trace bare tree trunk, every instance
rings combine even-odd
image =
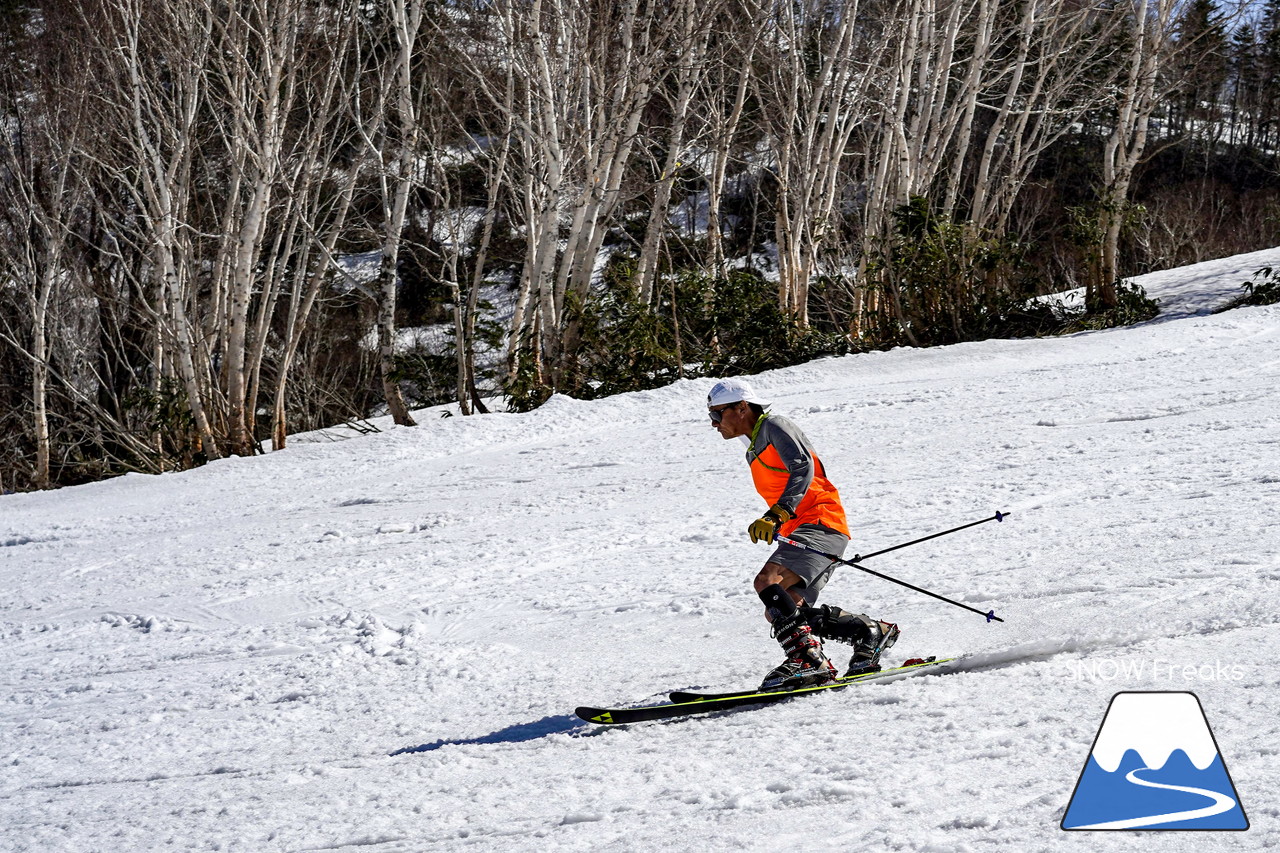
[[[378,337],[380,368],[386,403],[395,423],[402,426],[415,426],[396,377],[396,312],[399,281],[398,265],[410,194],[418,167],[416,162],[419,136],[412,64],[424,14],[424,0],[390,0],[390,11],[398,50],[394,59],[394,66],[387,79],[395,116],[394,124],[397,151],[391,174],[384,178],[384,222],[379,294]]]
[[[540,385],[545,384],[547,364],[558,362],[561,305],[552,276],[559,237],[559,205],[566,164],[566,154],[562,142],[563,127],[567,124],[567,98],[563,97],[564,87],[580,85],[569,76],[566,53],[568,37],[565,28],[566,18],[557,0],[553,0],[553,23],[550,32],[544,32],[543,0],[533,0],[524,32],[533,54],[523,61],[529,68],[532,83],[526,90],[522,128],[526,137],[525,166],[531,172],[525,187],[532,193],[527,206],[532,216],[527,223],[528,239],[527,282],[534,305],[532,319],[536,329],[535,356]],[[512,328],[517,339],[526,332],[523,328]]]
[[[204,346],[201,330],[188,319],[188,303],[196,302],[191,280],[201,266],[195,255],[194,240],[199,228],[187,227],[193,189],[192,172],[201,138],[196,124],[207,103],[205,63],[212,41],[209,9],[198,0],[178,5],[153,3],[149,0],[122,0],[121,4],[77,10],[88,68],[83,85],[90,86],[99,109],[94,134],[87,138],[86,156],[100,182],[126,197],[137,227],[115,231],[115,238],[148,262],[118,269],[136,278],[135,287],[154,301],[143,306],[155,325],[158,343],[180,381],[205,455],[215,460],[220,454],[207,405],[217,401],[209,372],[197,370],[198,351]],[[90,10],[101,14],[100,18],[89,17]]]
[[[6,273],[4,287],[20,294],[30,315],[29,349],[12,336],[0,334],[12,347],[23,352],[31,362],[31,434],[36,448],[32,483],[38,490],[52,487],[49,411],[51,309],[57,290],[68,291],[69,285],[65,257],[73,220],[83,202],[82,184],[77,174],[79,165],[78,136],[82,127],[76,97],[69,97],[68,118],[51,105],[46,113],[23,79],[3,73],[3,101],[0,107],[11,122],[0,152],[0,265]]]
[[[522,346],[537,328],[537,373],[555,389],[568,382],[577,341],[577,325],[566,308],[587,297],[606,233],[621,198],[622,183],[645,111],[661,73],[676,19],[646,5],[647,0],[627,0],[617,7],[598,7],[575,0],[533,0],[527,5],[504,0],[491,13],[501,29],[502,64],[515,70],[518,90],[514,99],[503,99],[487,85],[480,84],[491,104],[510,115],[519,142],[518,179],[526,251],[508,352],[509,367],[514,371]],[[486,70],[476,67],[472,73],[481,78]]]
[[[346,227],[357,183],[370,158],[367,151],[347,165],[345,177],[334,189],[327,184],[328,167],[347,146],[360,151],[360,129],[365,126],[362,80],[344,74],[343,64],[351,62],[358,66],[363,55],[356,28],[357,17],[350,8],[336,18],[344,23],[317,51],[316,66],[311,75],[302,80],[300,98],[311,106],[312,131],[303,151],[292,192],[294,225],[305,234],[291,273],[284,333],[285,344],[277,362],[272,414],[272,450],[285,449],[288,430],[286,403],[290,374],[316,301],[332,273],[342,273],[334,258],[336,246]]]
[[[488,411],[477,390],[475,360],[475,340],[479,295],[483,281],[498,208],[498,196],[507,173],[507,161],[510,150],[510,133],[504,135],[502,148],[496,164],[489,173],[489,191],[487,208],[482,224],[482,232],[480,242],[475,254],[472,278],[467,304],[465,338],[468,343],[464,354],[465,362],[463,379],[466,389],[460,389],[460,394],[469,395],[476,411],[484,413]]]
[[[639,255],[636,276],[636,285],[641,301],[647,305],[654,301],[654,288],[661,240],[669,215],[670,200],[685,139],[686,128],[690,107],[698,80],[705,70],[705,52],[710,22],[699,24],[694,8],[682,8],[677,14],[684,19],[684,30],[680,36],[680,52],[676,61],[676,92],[671,102],[672,120],[666,146],[667,151],[655,189],[655,194]]]
[[[1129,201],[1129,192],[1134,171],[1145,150],[1150,119],[1157,104],[1157,85],[1162,64],[1173,34],[1175,0],[1135,0],[1133,38],[1126,61],[1127,75],[1120,93],[1115,125],[1104,147],[1103,162],[1103,194],[1099,223],[1102,239],[1099,279],[1089,283],[1087,303],[1110,309],[1118,304],[1116,285],[1119,273],[1119,240]]]
[[[50,488],[50,442],[47,401],[49,360],[47,341],[48,308],[57,268],[51,263],[46,269],[40,283],[38,296],[33,302],[32,357],[32,390],[34,435],[36,447],[36,462],[33,482],[38,489]]]
[[[152,91],[157,82],[144,77],[142,47],[143,10],[140,4],[128,3],[122,11],[124,43],[120,52],[130,88],[123,104],[131,118],[127,141],[140,157],[143,167],[137,171],[142,183],[135,192],[144,203],[154,241],[160,285],[161,316],[166,323],[179,374],[201,442],[201,448],[207,459],[218,459],[221,455],[204,403],[204,388],[197,375],[193,350],[196,345],[194,331],[187,315],[184,279],[179,275],[179,256],[185,268],[194,266],[189,250],[178,241],[179,210],[190,188],[188,182],[196,119],[207,93],[198,71],[171,81],[173,93]],[[176,40],[177,53],[185,53],[195,69],[201,68],[210,47],[208,20],[196,18],[190,27],[180,30],[185,38]],[[160,122],[155,138],[151,128]]]
[[[778,248],[780,308],[803,329],[809,325],[809,288],[823,252],[839,232],[836,200],[845,181],[842,172],[852,134],[869,117],[866,105],[874,76],[865,69],[875,66],[879,46],[859,40],[858,7],[855,2],[828,18],[828,9],[820,4],[790,6],[780,13],[782,19],[768,60],[772,68],[771,87],[761,100],[775,108],[769,126],[778,179],[775,230]],[[820,45],[815,70],[809,68],[815,57],[798,45]]]
[[[974,42],[966,60],[969,66],[957,95],[962,104],[953,138],[946,143],[951,150],[951,165],[941,207],[942,214],[948,218],[953,218],[972,148],[975,119],[981,97],[995,86],[995,79],[1001,74],[991,68],[993,48],[998,37],[994,33],[997,15],[1000,10],[1000,0],[979,0],[973,17],[967,22],[975,29]],[[1034,6],[1034,0],[1027,4]]]
[[[233,6],[224,32],[233,67],[226,77],[243,85],[228,92],[236,131],[231,150],[247,150],[249,174],[244,177],[249,200],[239,215],[239,225],[233,257],[224,370],[227,377],[229,444],[231,453],[244,456],[254,453],[254,438],[249,429],[249,378],[247,355],[251,301],[262,255],[262,241],[278,175],[284,122],[292,80],[286,78],[295,58],[294,43],[297,25],[290,0],[257,0],[242,11]],[[244,67],[255,60],[262,65]]]
[[[480,398],[476,383],[475,354],[476,323],[480,290],[484,281],[484,274],[498,210],[499,196],[507,176],[511,141],[512,124],[509,118],[500,151],[488,172],[488,196],[486,210],[481,226],[481,237],[474,257],[473,272],[468,295],[463,338],[467,345],[459,354],[461,368],[459,394],[460,408],[464,398],[469,398],[475,412],[488,413],[487,409]],[[513,80],[508,76],[506,104],[512,103],[514,92]]]
[[[668,17],[652,18],[640,10],[640,0],[625,0],[618,21],[610,27],[618,36],[619,47],[611,50],[596,44],[589,55],[592,61],[585,69],[588,81],[602,81],[597,96],[592,85],[591,123],[580,136],[586,181],[575,206],[574,224],[570,227],[557,276],[558,310],[563,315],[564,301],[570,292],[580,305],[587,298],[609,221],[619,202],[623,174],[630,160],[644,112],[661,73],[665,49],[676,20]],[[579,380],[570,376],[580,337],[580,321],[574,316],[565,319],[559,357],[554,364],[555,387],[564,387]]]
[[[310,264],[305,255],[295,270],[286,325],[287,333],[286,345],[279,362],[277,383],[275,391],[272,429],[274,450],[285,449],[287,439],[286,398],[288,378],[315,303],[324,285],[329,279],[327,272],[339,270],[333,258],[337,242],[345,228],[359,173],[358,164],[352,164],[346,180],[337,195],[334,212],[326,226],[318,228],[319,222],[313,222],[311,230],[317,235],[316,258]],[[320,203],[318,198],[323,188],[318,182],[313,190],[312,215],[318,219]]]
[[[740,62],[732,71],[734,78],[734,101],[727,117],[721,118],[721,92],[713,81],[708,97],[711,102],[710,134],[712,138],[711,171],[708,182],[708,265],[712,280],[722,280],[728,276],[723,244],[723,226],[721,210],[729,162],[744,112],[752,77],[751,69],[762,24],[757,17],[750,19],[751,29],[745,34],[747,43],[741,56]],[[715,297],[709,288],[706,297],[708,301]]]

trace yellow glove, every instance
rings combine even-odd
[[[793,517],[790,512],[776,503],[760,518],[750,524],[747,530],[753,543],[763,541],[769,544],[773,544],[779,528]]]

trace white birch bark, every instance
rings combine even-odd
[[[867,104],[877,47],[859,40],[858,5],[854,3],[843,6],[833,18],[827,18],[828,8],[819,4],[790,6],[779,11],[780,21],[765,61],[773,68],[761,101],[774,109],[768,125],[778,182],[775,225],[779,270],[779,305],[802,329],[809,325],[809,288],[823,252],[840,231],[836,202],[846,179],[843,171],[852,135],[869,117]],[[816,69],[810,72],[808,51],[814,43],[821,46]]]
[[[661,240],[668,220],[671,196],[684,147],[690,108],[698,81],[705,71],[705,53],[710,21],[700,22],[693,8],[682,6],[676,12],[685,21],[680,37],[675,69],[676,89],[671,101],[671,126],[665,143],[666,153],[654,190],[654,198],[637,262],[636,285],[641,301],[647,305],[653,302]]]
[[[708,182],[708,267],[713,281],[727,278],[727,270],[723,242],[722,203],[730,160],[737,140],[752,80],[751,68],[762,23],[757,17],[749,19],[755,24],[747,34],[747,43],[738,62],[731,66],[720,65],[720,74],[728,74],[727,78],[715,77],[709,85],[706,98],[710,103],[707,135],[711,140],[711,171]],[[731,87],[734,94],[733,103],[726,116],[722,108],[724,89]],[[709,289],[706,296],[709,301],[715,296]]]
[[[26,354],[31,363],[30,401],[31,433],[35,446],[35,460],[31,478],[36,489],[50,488],[52,451],[49,421],[50,341],[55,295],[61,289],[65,303],[69,273],[64,260],[73,219],[83,200],[82,184],[78,175],[77,141],[83,116],[60,122],[57,115],[43,114],[19,80],[5,79],[5,112],[12,122],[6,144],[0,147],[0,224],[0,257],[4,264],[6,284],[20,295],[30,315],[28,344],[0,332],[7,344]]]
[[[235,196],[229,197],[228,232],[235,235],[225,268],[231,274],[227,294],[223,367],[226,385],[229,450],[234,455],[252,455],[256,444],[251,428],[255,401],[249,398],[254,368],[248,353],[253,345],[249,318],[255,297],[267,305],[274,304],[274,294],[268,286],[275,278],[263,274],[266,221],[277,185],[282,180],[281,165],[284,128],[294,89],[293,71],[297,68],[296,41],[299,24],[298,5],[292,0],[253,0],[228,6],[223,16],[216,16],[218,49],[210,54],[215,58],[215,74],[221,78],[223,104],[230,114],[227,150],[238,154],[235,160],[242,172],[235,179],[245,195],[243,203]]]
[[[557,388],[564,381],[577,336],[566,314],[567,301],[585,299],[604,238],[620,201],[623,178],[631,159],[644,111],[655,88],[669,41],[679,22],[636,0],[626,0],[618,7],[597,7],[578,0],[534,0],[526,5],[507,0],[496,5],[491,15],[498,25],[503,50],[502,63],[516,70],[520,90],[506,109],[513,123],[520,157],[514,165],[513,185],[519,188],[526,250],[509,342],[509,366],[514,371],[522,346],[532,341],[535,328],[538,383]],[[491,92],[486,96],[497,108],[502,101]]]
[[[198,331],[188,317],[190,275],[197,264],[190,241],[180,234],[183,214],[189,200],[191,167],[197,141],[194,126],[208,95],[201,71],[211,46],[211,22],[203,6],[157,7],[140,0],[125,0],[115,8],[114,29],[103,35],[112,40],[100,46],[103,56],[115,62],[122,88],[111,92],[120,124],[110,127],[140,166],[134,173],[137,182],[125,188],[133,194],[149,234],[158,301],[155,315],[173,358],[201,442],[200,450],[209,459],[219,459],[221,453],[205,403],[214,396],[208,374],[196,370]],[[176,73],[162,84],[151,70],[143,46],[144,27],[160,27],[172,34],[170,60],[186,73]],[[159,20],[153,18],[158,9],[164,11]]]
[[[1102,237],[1098,278],[1090,282],[1087,301],[1091,304],[1096,300],[1104,308],[1115,307],[1118,299],[1115,285],[1119,274],[1119,241],[1128,203],[1133,174],[1145,151],[1151,117],[1158,103],[1157,90],[1162,64],[1166,60],[1176,19],[1175,0],[1133,0],[1134,27],[1131,46],[1126,61],[1126,74],[1119,94],[1115,124],[1104,146],[1103,159],[1103,194],[1099,225]]]
[[[395,423],[402,426],[416,426],[395,376],[397,291],[399,285],[398,266],[407,214],[409,197],[419,170],[418,94],[412,69],[425,9],[424,0],[390,0],[388,7],[397,47],[391,68],[385,71],[385,97],[392,107],[385,118],[395,139],[390,163],[384,164],[383,186],[383,233],[377,325],[380,369],[385,400]]]

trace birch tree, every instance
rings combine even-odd
[[[709,51],[700,99],[704,107],[702,139],[707,140],[709,163],[707,179],[708,242],[706,264],[713,281],[725,279],[727,272],[723,241],[724,225],[721,213],[727,177],[739,140],[748,95],[754,82],[754,63],[763,34],[769,25],[767,14],[752,0],[725,4],[715,23],[726,23],[723,29],[717,26]]]
[[[577,74],[582,83],[577,92],[577,122],[566,129],[574,134],[581,173],[571,205],[572,215],[560,256],[553,294],[557,313],[563,317],[567,299],[580,305],[587,299],[605,236],[621,201],[623,178],[631,162],[642,118],[662,78],[670,71],[664,61],[680,15],[670,13],[666,4],[649,0],[623,0],[621,6],[604,11],[592,6],[576,38],[586,50]],[[571,315],[563,321],[563,353],[552,364],[552,387],[567,388],[582,380],[574,375],[572,363],[580,336],[579,319]]]
[[[278,278],[272,246],[267,242],[269,219],[280,186],[286,179],[284,150],[286,128],[298,84],[297,76],[302,66],[297,49],[299,31],[303,24],[303,7],[299,0],[239,0],[219,10],[208,8],[216,49],[210,52],[210,72],[216,84],[210,100],[214,115],[221,118],[222,144],[230,169],[220,230],[222,237],[215,260],[213,285],[221,303],[217,318],[222,340],[229,450],[238,456],[255,452],[254,413],[256,406],[256,377],[265,342],[266,326],[274,308]],[[257,308],[257,323],[251,322],[251,309]],[[278,238],[273,247],[276,253],[283,245]]]
[[[491,11],[504,54],[499,61],[514,70],[517,87],[509,111],[517,141],[513,161],[521,224],[525,233],[525,250],[510,338],[509,363],[513,372],[522,352],[535,364],[537,385],[561,389],[575,382],[571,365],[578,338],[577,322],[565,309],[586,299],[605,237],[623,198],[623,180],[631,163],[644,112],[668,68],[663,62],[680,19],[657,0],[627,0],[614,7],[600,6],[574,0],[535,0],[528,4],[504,0]],[[491,92],[489,99],[496,107],[502,102]]]
[[[309,35],[307,55],[313,58],[300,80],[299,100],[307,105],[308,126],[302,150],[298,151],[290,197],[294,199],[291,244],[276,256],[293,258],[280,286],[284,289],[283,345],[276,365],[272,412],[272,449],[279,450],[286,448],[288,428],[286,405],[290,374],[314,310],[324,288],[344,275],[336,257],[337,243],[349,227],[352,204],[358,182],[373,159],[360,134],[369,93],[362,75],[352,71],[363,67],[364,46],[358,37],[356,8],[346,2],[337,8],[333,27],[319,27]],[[263,328],[258,339],[265,345],[266,334]]]
[[[128,346],[121,338],[118,315],[131,313],[130,297],[122,288],[97,282],[116,278],[108,252],[102,244],[110,241],[102,210],[105,199],[90,183],[95,169],[85,144],[96,137],[100,116],[95,109],[94,62],[80,42],[84,21],[76,8],[55,7],[44,10],[40,23],[16,49],[15,61],[0,69],[7,131],[0,145],[0,293],[22,293],[26,309],[23,326],[7,324],[0,331],[0,341],[19,353],[31,371],[30,408],[35,459],[30,482],[41,489],[53,485],[53,457],[60,459],[64,476],[81,477],[88,468],[100,474],[127,468],[159,472],[165,461],[130,422],[110,373]],[[133,370],[124,370],[125,394],[134,392]]]
[[[836,8],[820,2],[778,5],[767,56],[762,57],[770,69],[761,96],[769,122],[768,126],[778,185],[775,209],[775,233],[778,252],[779,298],[781,309],[803,329],[809,324],[809,288],[823,249],[840,230],[836,205],[848,177],[843,168],[853,133],[868,119],[868,96],[877,63],[877,46],[861,37],[857,0]]]
[[[379,126],[371,147],[380,159],[380,180],[382,201],[381,266],[379,278],[377,332],[381,376],[385,401],[395,423],[402,426],[415,426],[396,377],[396,320],[399,262],[412,189],[423,182],[420,145],[419,111],[425,95],[414,73],[426,8],[425,0],[389,0],[381,12],[386,13],[394,48],[377,72],[381,80]]]
[[[643,304],[653,303],[661,243],[669,219],[671,198],[679,167],[687,142],[686,134],[696,89],[706,70],[706,56],[710,31],[715,15],[715,4],[680,1],[671,12],[681,21],[679,30],[674,34],[671,60],[674,64],[671,89],[666,98],[670,124],[664,141],[660,144],[666,150],[655,181],[653,199],[637,260],[636,288]]]
[[[201,137],[197,124],[206,107],[208,94],[204,68],[213,43],[211,10],[197,3],[155,3],[150,0],[127,0],[110,7],[81,7],[87,49],[95,61],[93,94],[101,121],[91,146],[98,181],[113,184],[133,208],[132,228],[119,237],[149,259],[145,267],[135,270],[155,327],[155,361],[151,383],[156,391],[165,375],[178,377],[200,439],[200,451],[211,460],[221,456],[210,413],[216,389],[207,337],[190,313],[195,309],[200,266],[194,230],[189,227],[195,188],[193,178]]]
[[[1118,305],[1116,283],[1119,273],[1119,245],[1121,231],[1126,214],[1134,173],[1146,149],[1152,116],[1159,103],[1160,76],[1169,54],[1176,18],[1177,0],[1133,0],[1131,41],[1123,58],[1123,74],[1116,97],[1116,112],[1111,131],[1104,144],[1102,160],[1102,179],[1103,185],[1099,223],[1101,238],[1099,275],[1088,283],[1086,302],[1108,308]]]
[[[3,114],[10,118],[0,150],[0,287],[18,294],[30,317],[27,329],[0,329],[0,338],[27,359],[31,371],[29,424],[35,449],[32,483],[40,490],[51,486],[51,450],[49,399],[52,364],[51,332],[57,329],[59,308],[64,309],[72,286],[69,260],[76,219],[83,216],[87,193],[78,172],[81,166],[77,142],[88,118],[81,97],[50,98],[50,91],[6,72],[3,79]]]
[[[1110,4],[1089,3],[1072,6],[1048,2],[1025,3],[1016,29],[1009,34],[1010,42],[995,77],[1001,83],[986,102],[988,122],[973,174],[969,218],[977,228],[1005,234],[1015,202],[1045,151],[1060,142],[1091,111],[1107,100],[1107,88],[1098,84],[1111,78],[1116,36],[1125,21]]]

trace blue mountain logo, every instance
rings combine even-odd
[[[1246,830],[1250,826],[1197,697],[1191,692],[1121,692],[1114,695],[1061,824],[1063,830]]]

